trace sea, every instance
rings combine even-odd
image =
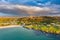
[[[0,40],[60,40],[60,35],[53,34],[47,33],[40,31],[29,29],[28,29],[21,27],[15,27],[11,28],[6,28],[0,29]]]

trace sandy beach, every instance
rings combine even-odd
[[[0,26],[0,29],[7,28],[18,27],[20,27],[20,25],[10,25],[8,26]]]

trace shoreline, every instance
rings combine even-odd
[[[21,26],[19,25],[9,25],[7,26],[0,26],[0,29],[7,28],[19,27]]]
[[[48,28],[44,27],[39,28],[34,26],[25,26],[24,28],[35,30],[41,31],[46,33],[55,34],[60,34],[60,29],[57,30],[53,27]]]

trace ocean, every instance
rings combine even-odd
[[[16,27],[12,28],[8,28],[0,29],[0,40],[60,40],[60,35],[51,34],[42,32],[40,31],[29,29],[28,29],[21,27]]]

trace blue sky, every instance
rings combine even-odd
[[[37,5],[39,3],[44,3],[42,4],[49,2],[51,2],[53,4],[59,4],[60,6],[60,0],[0,0],[0,1],[7,2],[14,4],[23,4],[28,5],[26,4],[30,5],[35,4]]]
[[[60,0],[0,0],[0,16],[8,16],[6,15],[11,16],[9,15],[15,16],[13,15],[17,16],[15,15],[20,16],[30,16],[31,15],[38,16],[43,15],[41,16],[46,15],[46,16],[49,15],[60,15]]]
[[[32,6],[35,5],[35,6],[39,4],[37,3],[41,3],[44,4],[48,2],[51,2],[51,4],[55,4],[60,5],[60,0],[0,0],[2,2],[8,2],[12,4],[17,4],[28,5]]]

